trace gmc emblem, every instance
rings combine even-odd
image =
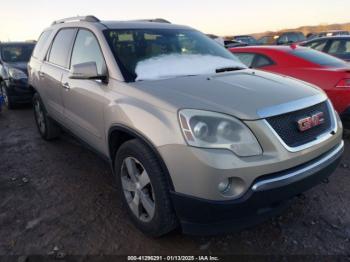
[[[297,122],[299,131],[303,132],[312,128],[320,125],[324,123],[325,121],[323,112],[316,112],[318,113],[311,115],[313,116],[303,118],[298,120]]]

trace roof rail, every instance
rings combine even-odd
[[[166,23],[171,24],[171,22],[165,19],[161,18],[157,18],[153,19],[144,19],[134,20],[132,21],[141,22],[153,22],[162,23]]]
[[[52,25],[64,23],[69,22],[81,21],[90,22],[100,22],[100,21],[97,17],[90,15],[86,16],[79,16],[66,18],[54,21],[52,24]]]

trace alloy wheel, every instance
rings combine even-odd
[[[154,191],[148,174],[146,170],[140,162],[136,159],[132,157],[128,157],[124,159],[121,169],[121,182],[124,194],[127,202],[132,212],[137,218],[143,222],[150,222],[154,216],[155,212],[155,202]]]

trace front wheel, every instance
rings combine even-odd
[[[115,161],[115,172],[118,176],[118,183],[121,190],[121,196],[131,218],[137,228],[147,235],[154,237],[158,237],[171,231],[177,227],[177,220],[171,202],[169,194],[169,188],[165,173],[162,169],[157,158],[151,149],[140,140],[135,139],[126,142],[120,148],[117,153]]]
[[[60,128],[48,115],[42,102],[38,93],[35,93],[33,97],[33,102],[34,114],[37,127],[39,132],[43,139],[48,140],[52,140],[56,138],[60,135]]]

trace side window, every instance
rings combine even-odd
[[[105,61],[98,42],[94,34],[87,30],[79,30],[74,46],[72,54],[71,65],[74,65],[89,62],[95,62],[97,66],[98,74],[102,75],[105,68]]]
[[[310,47],[318,51],[323,51],[327,43],[327,41],[323,40],[325,41],[317,41],[313,43],[312,44]]]
[[[342,40],[333,40],[333,41],[330,46],[328,53],[334,55],[340,55],[345,54],[350,52],[350,41]]]
[[[346,54],[350,53],[350,41],[344,41],[344,47],[346,51],[344,52],[346,53],[348,53]]]
[[[331,44],[329,48],[329,49],[328,53],[331,54],[336,54],[340,52],[338,51],[340,47],[341,41],[339,40],[334,40]]]
[[[49,62],[65,68],[68,68],[69,58],[70,52],[74,39],[76,31],[76,29],[61,29],[57,34],[54,40],[50,51],[48,60]]]
[[[49,31],[44,31],[40,36],[38,42],[37,42],[34,50],[32,56],[36,58],[37,58],[45,52],[43,49],[48,40],[48,39],[52,32],[52,30],[47,30]]]
[[[275,63],[272,60],[267,57],[263,55],[259,55],[257,54],[255,58],[254,64],[253,67],[255,68],[259,68],[272,65]]]
[[[277,41],[277,42],[281,44],[289,42],[288,41],[288,36],[289,35],[285,34],[281,36],[280,36]]]
[[[252,67],[253,62],[255,57],[255,54],[249,53],[234,53],[234,55],[238,57],[240,61],[248,67]]]

